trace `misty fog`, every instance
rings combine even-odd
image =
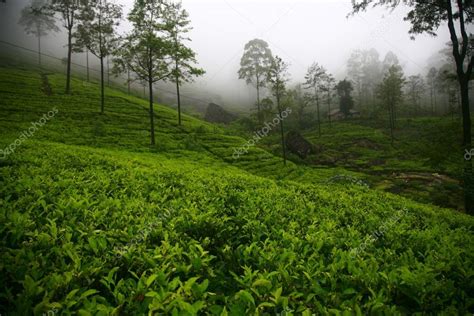
[[[436,56],[449,40],[449,35],[446,27],[439,27],[437,38],[426,35],[417,35],[415,40],[411,40],[408,31],[410,25],[402,20],[408,10],[401,5],[391,12],[381,7],[362,14],[347,17],[351,7],[351,0],[300,0],[296,1],[284,0],[273,1],[269,0],[246,1],[238,0],[183,0],[183,7],[189,12],[193,30],[188,34],[192,41],[188,44],[197,54],[198,64],[207,72],[204,76],[197,78],[194,84],[183,86],[184,95],[191,96],[199,89],[200,93],[193,97],[204,98],[246,111],[253,106],[255,90],[242,80],[238,80],[237,72],[245,43],[254,38],[259,38],[267,41],[274,55],[279,55],[290,64],[290,85],[302,82],[308,66],[315,61],[322,65],[339,80],[346,78],[346,64],[352,50],[374,48],[379,52],[381,60],[389,50],[398,56],[406,74],[426,73],[432,56]],[[8,1],[0,4],[0,40],[26,47],[32,49],[36,49],[35,37],[26,35],[18,23],[21,8],[28,4],[27,0]],[[50,34],[44,38],[43,53],[61,58],[65,56],[66,35],[62,32]],[[133,0],[118,0],[124,8],[124,15],[120,31],[124,35],[129,27],[126,17],[133,4]],[[85,63],[83,54],[73,54],[73,62],[81,64]],[[91,64],[95,58],[91,56]]]

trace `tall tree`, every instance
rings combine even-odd
[[[430,96],[430,101],[431,115],[434,116],[435,109],[436,105],[436,82],[438,74],[438,72],[436,68],[435,67],[431,67],[427,74],[426,79],[426,80],[428,84]]]
[[[268,70],[266,80],[270,84],[272,92],[275,98],[280,120],[280,130],[282,147],[283,159],[284,165],[286,165],[286,150],[284,134],[284,127],[282,115],[281,101],[286,91],[286,84],[288,80],[288,64],[282,60],[279,56],[275,56]]]
[[[75,29],[77,25],[76,20],[81,8],[88,5],[87,0],[56,0],[52,2],[50,7],[52,10],[59,14],[62,21],[63,25],[67,32],[67,57],[66,64],[67,68],[66,79],[66,86],[65,90],[66,94],[70,94],[71,70],[71,61],[73,49],[73,40]]]
[[[271,116],[272,115],[274,115],[273,110],[274,103],[271,97],[266,97],[261,100],[261,107],[262,115],[265,120]]]
[[[407,93],[411,102],[411,105],[413,109],[413,115],[420,115],[422,97],[425,90],[425,84],[423,79],[421,75],[413,75],[408,77],[408,80],[406,81]]]
[[[451,71],[452,69],[452,65],[446,64],[440,67],[436,81],[437,85],[437,89],[445,95],[445,113],[451,115],[453,120],[457,110],[458,110],[459,92],[459,86],[457,80],[457,75]]]
[[[337,82],[339,83],[335,87],[340,100],[340,111],[347,117],[350,115],[350,111],[352,108],[354,104],[351,94],[353,87],[351,82],[345,79],[344,80]]]
[[[251,84],[255,86],[257,94],[257,114],[259,123],[262,123],[262,118],[260,106],[260,89],[265,86],[266,82],[265,77],[272,66],[273,58],[271,51],[269,48],[268,43],[260,39],[253,39],[246,44],[244,48],[244,53],[240,62],[240,68],[238,72],[239,79],[245,79],[247,84]]]
[[[353,9],[352,14],[365,10],[372,4],[374,6],[384,6],[390,8],[394,8],[402,2],[411,8],[404,19],[411,23],[411,27],[409,31],[412,37],[417,34],[426,33],[436,37],[436,32],[439,26],[447,22],[447,26],[449,31],[452,44],[452,53],[455,61],[457,78],[461,93],[461,102],[463,122],[463,140],[464,148],[463,156],[466,151],[470,151],[472,147],[471,120],[469,102],[469,82],[472,78],[472,72],[474,65],[474,55],[468,54],[469,50],[470,42],[466,26],[472,24],[474,17],[474,2],[471,0],[441,0],[423,1],[419,0],[415,1],[411,0],[396,1],[386,0],[370,0],[358,1],[352,0]],[[472,166],[472,161],[464,159],[464,178],[465,208],[467,213],[474,215],[474,176]],[[462,39],[461,42],[458,37],[459,32]]]
[[[318,133],[321,137],[321,126],[320,111],[319,96],[321,88],[324,86],[323,81],[326,75],[326,71],[324,67],[320,66],[318,63],[314,62],[308,69],[305,76],[305,80],[304,85],[306,89],[312,89],[314,94],[314,101],[316,105],[317,113],[318,129]]]
[[[41,38],[47,35],[49,31],[58,32],[59,28],[56,26],[56,22],[54,18],[54,14],[49,8],[45,0],[32,0],[30,4],[22,9],[21,14],[19,21],[19,24],[23,26],[27,34],[31,34],[37,37],[38,43],[38,63],[41,68],[42,63],[41,56]]]
[[[351,79],[357,93],[357,99],[358,107],[361,108],[362,104],[362,96],[363,74],[363,54],[362,50],[356,49],[358,50],[353,51],[350,56],[347,62],[347,72],[350,79]]]
[[[104,58],[108,57],[117,47],[116,27],[119,25],[122,14],[122,6],[103,0],[98,0],[95,2],[91,2],[89,6],[83,8],[79,16],[80,22],[77,28],[76,43],[77,46],[84,47],[100,60],[101,84],[101,102],[100,113],[104,113],[105,94],[104,87]]]
[[[331,126],[331,119],[330,115],[331,109],[332,94],[335,86],[335,80],[331,73],[326,73],[326,74],[323,78],[323,80],[321,88],[322,91],[326,92],[327,110],[328,119],[329,123],[329,126]]]
[[[401,67],[397,65],[392,65],[388,70],[384,77],[383,81],[378,85],[377,89],[377,93],[379,97],[382,101],[388,112],[391,140],[392,146],[394,141],[394,133],[396,118],[396,107],[402,100],[403,93],[402,92],[402,88],[404,83],[403,72]]]
[[[400,66],[400,63],[398,58],[396,54],[391,51],[387,52],[382,62],[382,76],[385,76],[388,72],[391,66],[396,65],[396,66]]]
[[[379,54],[376,49],[364,50],[364,55],[362,69],[364,82],[363,83],[362,91],[365,98],[365,102],[367,102],[368,106],[372,103],[372,114],[375,115],[376,110],[375,108],[376,104],[374,99],[375,95],[376,86],[383,79],[382,72],[382,64],[379,58]]]
[[[308,99],[304,92],[303,93],[302,85],[299,83],[294,86],[294,89],[288,89],[286,95],[285,102],[295,109],[296,117],[298,124],[299,128],[304,128],[305,111],[308,105]],[[262,113],[264,110],[264,105],[262,99]],[[311,98],[312,100],[312,95]]]
[[[166,2],[159,0],[135,0],[133,8],[129,14],[128,18],[132,25],[132,30],[126,37],[118,52],[121,57],[116,59],[117,66],[124,71],[128,68],[136,74],[138,80],[148,85],[149,95],[149,105],[150,133],[151,145],[155,145],[154,109],[153,88],[153,84],[161,80],[166,81],[172,73],[172,56],[173,42],[169,41],[170,37],[168,21],[169,11],[171,7]]]
[[[182,8],[181,2],[172,4],[173,8],[168,19],[171,40],[174,44],[172,57],[174,62],[174,69],[171,77],[176,86],[178,109],[178,124],[181,125],[181,108],[180,85],[185,82],[191,82],[194,77],[203,75],[205,71],[192,65],[197,64],[195,52],[190,48],[185,46],[184,41],[190,41],[190,39],[183,36],[192,29],[190,26],[190,21],[188,12]]]
[[[374,105],[373,97],[376,84],[381,80],[381,64],[378,52],[373,48],[369,50],[357,50],[353,51],[347,63],[348,74],[355,86],[357,93],[357,102],[360,109],[362,109],[362,105],[365,104],[368,111],[371,100]]]

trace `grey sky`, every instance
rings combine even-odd
[[[268,42],[272,51],[290,63],[290,73],[293,84],[302,80],[307,67],[315,61],[323,65],[339,79],[345,78],[346,62],[351,52],[355,49],[376,48],[382,60],[385,53],[391,50],[398,56],[407,74],[425,73],[429,57],[439,51],[449,39],[446,25],[441,26],[436,38],[425,35],[418,35],[415,41],[410,40],[408,33],[409,23],[402,21],[407,11],[406,7],[398,7],[393,13],[381,8],[347,18],[351,8],[350,0],[183,0],[183,7],[189,12],[193,28],[190,36],[193,40],[189,45],[197,52],[199,65],[207,71],[205,76],[197,80],[195,86],[231,96],[234,101],[240,99],[245,102],[253,92],[242,80],[237,81],[237,71],[245,43],[254,38],[260,38]],[[12,35],[18,26],[14,25],[17,20],[8,13],[8,19],[3,19],[0,25],[3,31],[1,35],[21,44],[25,40]],[[63,46],[63,33],[50,37],[50,47],[46,50],[53,53]],[[133,0],[118,0],[124,7],[126,14],[133,4]],[[0,20],[6,9],[0,6]],[[121,30],[128,28],[125,20]],[[27,3],[23,0],[15,0],[16,3]],[[53,41],[60,42],[54,46]]]

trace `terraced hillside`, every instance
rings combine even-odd
[[[343,169],[315,169],[292,164],[282,167],[281,159],[257,147],[237,161],[232,158],[233,148],[242,144],[245,139],[228,135],[220,128],[185,115],[183,127],[176,127],[176,112],[163,106],[157,106],[157,147],[148,146],[146,103],[113,90],[107,90],[106,115],[98,115],[98,90],[75,79],[72,96],[62,95],[63,76],[55,74],[41,75],[35,71],[0,68],[0,148],[7,147],[44,114],[56,107],[57,113],[31,137],[14,146],[14,152],[0,161],[0,244],[2,256],[0,264],[0,314],[22,315],[46,313],[92,315],[186,315],[209,314],[213,315],[336,314],[392,314],[427,313],[464,314],[474,312],[474,250],[473,219],[463,214],[425,205],[391,194],[358,185],[320,184]]]
[[[418,118],[412,119],[400,118],[397,123],[397,129],[395,133],[396,141],[392,146],[389,133],[382,122],[355,120],[332,122],[331,126],[325,123],[322,127],[323,133],[319,137],[317,128],[305,130],[302,135],[315,146],[316,152],[310,155],[303,160],[294,155],[290,156],[291,160],[301,165],[323,168],[343,168],[354,172],[372,187],[408,197],[421,202],[459,210],[464,210],[463,199],[462,176],[463,161],[462,156],[462,131],[460,122],[449,117],[439,117],[435,118]],[[276,153],[279,149],[276,145],[279,141],[277,134],[264,139],[261,147]]]
[[[149,123],[147,102],[143,100],[112,89],[107,89],[105,115],[99,115],[99,91],[97,85],[78,80],[73,80],[74,91],[71,97],[63,94],[64,76],[56,74],[44,74],[28,71],[20,71],[16,68],[2,68],[0,83],[2,91],[1,109],[4,137],[13,140],[25,129],[55,106],[59,113],[48,123],[48,127],[35,133],[35,138],[70,144],[124,149],[134,151],[181,153],[191,151],[201,157],[213,158],[220,162],[230,163],[253,174],[266,176],[271,178],[310,182],[323,182],[337,174],[354,174],[341,168],[317,170],[297,166],[291,163],[283,169],[282,159],[257,147],[250,148],[249,153],[242,155],[237,160],[232,157],[234,150],[245,143],[246,139],[229,135],[219,127],[186,115],[183,116],[183,124],[180,128],[176,123],[177,115],[174,110],[164,106],[157,105],[155,109],[157,147],[149,148]],[[49,88],[45,89],[46,80]]]

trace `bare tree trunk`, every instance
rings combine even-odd
[[[68,31],[68,39],[67,58],[67,72],[66,77],[67,75],[66,82],[66,89],[65,94],[70,94],[71,71],[71,67],[72,47],[72,28],[69,28]]]
[[[471,122],[469,104],[469,93],[468,86],[469,82],[466,77],[466,79],[460,82],[461,88],[461,96],[463,120],[463,131],[464,151],[470,152],[472,149]],[[465,209],[467,213],[474,215],[474,176],[472,166],[472,161],[465,159],[464,164],[464,183]]]
[[[175,76],[176,84],[177,95],[178,109],[178,125],[181,125],[181,109],[180,92],[179,78],[178,71],[178,62],[176,59],[175,71],[176,69],[176,78]]]
[[[105,101],[104,94],[105,93],[104,88],[104,68],[103,57],[100,57],[101,76],[101,114],[105,113],[104,112],[104,105]]]
[[[151,145],[155,145],[155,138],[154,119],[153,99],[153,84],[152,79],[150,74],[149,79],[149,105],[150,123],[151,143]]]
[[[259,124],[262,124],[262,117],[260,107],[260,81],[258,73],[256,77],[257,81],[256,87],[257,93],[257,116]]]
[[[178,80],[176,83],[177,93],[178,109],[178,122],[180,126],[181,124],[181,109],[180,92],[180,88]]]
[[[41,69],[42,64],[41,55],[41,35],[38,35],[38,58],[39,66]]]
[[[434,91],[433,87],[431,84],[430,95],[431,111],[431,116],[434,116],[434,96],[433,98]]]
[[[89,83],[90,79],[89,64],[89,51],[90,50],[86,49],[86,60],[87,76],[87,80]]]
[[[331,127],[331,118],[330,113],[331,107],[331,103],[330,90],[328,86],[328,113],[329,127]]]
[[[109,69],[110,71],[109,66],[109,58],[107,55],[106,59],[107,65],[107,85],[110,86],[110,73]]]
[[[321,137],[321,127],[320,112],[319,101],[317,89],[315,86],[315,95],[317,111],[318,130],[318,132],[319,137]]]
[[[130,69],[127,69],[127,91],[130,96]]]
[[[280,122],[280,126],[281,140],[282,146],[283,160],[285,167],[286,165],[286,148],[285,143],[284,132],[283,119],[281,113],[282,113],[280,105],[280,98],[279,91],[277,91],[277,105],[279,114]]]
[[[459,28],[463,39],[462,44],[459,43],[454,24],[454,18],[451,5],[451,0],[447,0],[448,27],[450,32],[450,36],[452,44],[453,54],[455,60],[458,80],[460,86],[463,127],[463,136],[464,150],[470,151],[472,146],[471,131],[471,123],[469,103],[469,81],[471,74],[474,61],[474,57],[470,58],[466,72],[464,72],[464,65],[465,57],[470,55],[467,54],[469,42],[469,39],[465,27],[463,1],[461,0],[457,0]],[[474,215],[474,179],[472,169],[472,161],[465,159],[464,166],[464,187],[465,209],[466,213]]]

